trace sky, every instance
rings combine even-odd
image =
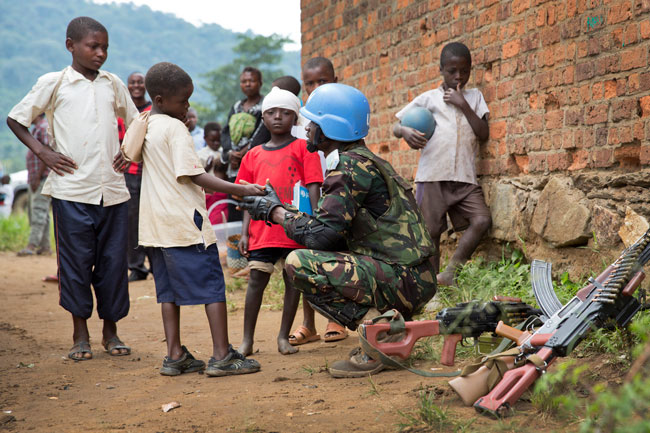
[[[94,3],[100,4],[111,3],[132,3],[138,6],[145,5],[156,11],[171,13],[195,25],[214,23],[236,32],[244,32],[249,29],[254,33],[266,36],[276,33],[290,38],[294,43],[285,45],[285,50],[300,50],[300,0],[139,0],[90,0]]]

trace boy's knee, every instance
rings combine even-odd
[[[490,215],[478,215],[480,216],[473,217],[470,221],[470,225],[474,226],[479,231],[482,233],[486,233],[490,229],[492,225],[492,219]]]

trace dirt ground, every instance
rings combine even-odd
[[[130,284],[131,309],[128,317],[119,323],[119,334],[134,350],[130,357],[111,357],[101,349],[101,323],[95,313],[89,322],[94,359],[83,362],[70,361],[65,355],[72,344],[70,315],[58,305],[57,284],[41,282],[42,277],[55,271],[55,257],[18,258],[13,253],[0,253],[0,411],[0,430],[20,432],[282,432],[389,432],[398,430],[398,424],[407,420],[399,413],[415,413],[421,390],[433,391],[441,406],[448,407],[451,421],[465,422],[475,419],[468,431],[535,432],[566,431],[576,429],[542,420],[530,403],[518,402],[516,414],[502,422],[479,415],[471,408],[465,408],[443,379],[428,379],[403,371],[382,372],[371,379],[332,379],[326,371],[325,365],[343,357],[359,343],[356,335],[337,343],[318,342],[302,346],[297,354],[282,357],[277,351],[275,340],[281,312],[262,309],[257,327],[255,358],[262,364],[261,373],[213,379],[196,373],[174,377],[163,377],[158,372],[165,350],[161,320],[152,279]],[[207,360],[211,346],[208,326],[202,306],[182,308],[182,340],[197,358]],[[240,307],[228,315],[230,341],[236,348],[242,337],[243,289],[230,295],[230,300]],[[180,403],[180,407],[165,414],[160,406],[173,401]],[[317,328],[324,333],[325,320],[321,318]],[[426,364],[417,368],[440,367]],[[302,319],[300,311],[295,323]]]

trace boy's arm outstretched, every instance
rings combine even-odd
[[[78,168],[75,162],[70,158],[54,150],[48,146],[45,146],[33,137],[26,127],[9,116],[7,119],[7,125],[20,141],[24,144],[47,166],[54,171],[57,175],[62,176],[66,173],[71,173]]]
[[[205,173],[204,173],[190,177],[193,183],[206,189],[219,192],[223,192],[231,195],[243,197],[244,196],[250,196],[265,195],[264,187],[256,184],[235,184]]]
[[[444,101],[458,107],[464,114],[477,137],[481,142],[486,141],[489,137],[489,128],[487,118],[479,118],[472,108],[468,104],[460,90],[460,83],[456,89],[448,88],[445,92],[443,98]]]

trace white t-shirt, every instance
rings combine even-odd
[[[67,67],[61,72],[53,72],[41,76],[28,94],[8,113],[10,117],[28,129],[34,119],[49,107],[55,87],[63,72],[63,78],[57,92],[51,127],[54,133],[55,141],[49,143],[53,149],[73,159],[78,167],[73,173],[60,176],[53,172],[48,175],[41,194],[68,201],[98,205],[103,200],[103,206],[115,205],[126,201],[130,198],[123,175],[112,168],[112,162],[119,150],[117,123],[117,117],[123,118],[127,126],[139,114],[126,87],[117,76],[101,70],[92,82],[71,67]]]
[[[423,107],[431,111],[436,122],[436,127],[434,133],[422,150],[415,178],[415,182],[453,181],[478,184],[476,175],[475,160],[478,153],[478,139],[474,133],[466,117],[458,107],[443,101],[444,89],[441,87],[428,91],[418,96],[395,115],[400,120],[406,111],[413,106]],[[480,89],[462,89],[462,94],[474,112],[481,118],[489,111]]]
[[[186,126],[179,120],[163,114],[149,115],[147,131],[142,151],[143,163],[139,225],[139,244],[144,246],[163,247],[181,247],[199,244],[210,245],[216,242],[216,237],[207,214],[204,191],[188,177],[205,173],[194,147],[194,143]]]

